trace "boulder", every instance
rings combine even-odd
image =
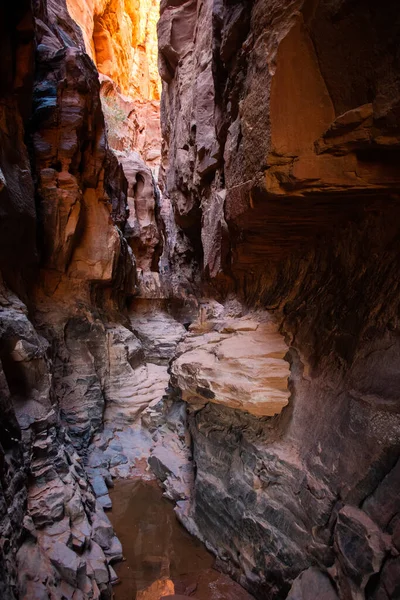
[[[381,530],[371,518],[358,508],[351,506],[344,506],[339,512],[335,529],[335,546],[337,550],[339,563],[344,574],[353,581],[363,590],[371,576],[379,572],[385,555],[386,545]]]
[[[311,567],[303,572],[294,580],[286,600],[337,600],[339,599],[332,582],[328,576],[315,567]]]

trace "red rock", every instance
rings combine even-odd
[[[377,7],[375,2],[279,0],[229,1],[163,0],[160,5],[159,64],[163,81],[162,116],[163,152],[159,179],[164,198],[158,203],[150,172],[127,156],[135,148],[149,161],[155,174],[159,161],[158,106],[155,46],[147,43],[155,27],[156,1],[140,3],[152,17],[141,21],[138,0],[68,2],[82,31],[69,15],[65,1],[3,2],[0,11],[0,420],[0,596],[110,598],[113,575],[106,562],[122,557],[122,549],[95,498],[84,469],[109,481],[110,473],[129,475],[141,432],[126,425],[143,411],[146,442],[169,498],[179,498],[178,514],[188,528],[207,541],[226,570],[259,598],[277,600],[289,593],[307,597],[311,585],[327,596],[387,598],[398,595],[398,562],[399,335],[399,147],[398,7],[394,1]],[[176,336],[163,331],[163,319],[154,318],[153,327],[134,326],[126,306],[136,311],[141,302],[177,314],[190,331],[170,369],[188,405],[163,399],[169,383],[168,363],[176,349]],[[243,307],[217,332],[205,322],[201,296],[217,297],[222,305],[229,293],[243,300]],[[280,348],[265,356],[248,313],[272,311]],[[106,138],[117,153],[124,151],[126,177]],[[102,450],[89,451],[96,434]],[[101,85],[89,52],[103,74]],[[266,388],[274,399],[264,404]],[[140,291],[140,303],[130,301]]]

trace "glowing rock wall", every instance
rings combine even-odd
[[[67,0],[67,5],[71,16],[81,27],[86,50],[94,61],[100,73],[109,77],[118,85],[122,94],[135,98],[140,98],[144,100],[158,100],[160,96],[160,85],[157,68],[157,39],[156,26],[159,16],[159,0]]]

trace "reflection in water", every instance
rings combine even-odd
[[[126,561],[115,567],[121,583],[114,588],[115,600],[135,600],[137,592],[148,588],[159,579],[170,580],[159,585],[166,586],[165,596],[173,580],[177,593],[184,582],[190,588],[191,581],[196,589],[200,572],[207,572],[207,578],[210,578],[210,570],[214,561],[213,557],[200,542],[191,536],[177,521],[172,504],[162,497],[162,492],[155,481],[132,480],[128,481],[118,480],[110,494],[112,499],[113,509],[109,516],[123,547],[124,554]],[[219,576],[215,571],[211,571],[213,578]],[[197,599],[202,597],[196,594]]]

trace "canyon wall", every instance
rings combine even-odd
[[[81,27],[73,20],[65,0],[22,0],[0,7],[1,46],[3,51],[0,90],[0,197],[1,201],[0,320],[0,596],[6,600],[38,599],[109,600],[113,596],[112,586],[118,579],[112,565],[122,559],[122,548],[104,511],[112,506],[108,491],[114,478],[136,475],[154,447],[150,431],[158,422],[160,447],[171,443],[181,456],[172,454],[177,476],[188,467],[189,453],[184,405],[163,404],[169,380],[168,363],[186,328],[160,309],[168,298],[179,285],[170,274],[169,263],[177,235],[170,202],[163,203],[154,178],[160,149],[157,101],[147,87],[137,99],[123,96],[118,82],[98,73],[95,63],[86,51]],[[114,123],[106,106],[111,96],[122,105],[134,124],[123,127],[118,107],[113,105],[111,114],[118,117]],[[137,116],[140,103],[153,114],[139,132]],[[144,432],[141,428],[141,417],[150,424]],[[158,271],[162,258],[164,279]],[[144,17],[152,7],[145,5]],[[146,45],[147,36],[137,42]]]
[[[108,144],[117,156],[128,183],[128,203],[129,217],[125,233],[129,244],[136,258],[140,278],[143,272],[158,272],[157,262],[161,251],[162,242],[159,231],[156,183],[161,153],[161,138],[159,112],[161,86],[157,68],[157,39],[156,24],[160,13],[157,0],[119,0],[94,2],[89,0],[82,2],[67,0],[68,13],[79,27],[80,36],[77,43],[91,58],[99,72],[101,107],[104,115]]]
[[[378,7],[371,1],[315,0],[161,0],[158,65],[163,82],[161,105],[163,147],[158,190],[154,180],[160,160],[154,39],[156,2],[21,0],[0,7],[2,61],[0,83],[0,593],[4,599],[112,598],[113,564],[123,552],[103,509],[111,507],[108,492],[113,476],[131,476],[146,457],[187,528],[205,541],[225,570],[258,598],[394,599],[399,595],[400,543],[399,490],[400,408],[398,395],[400,198],[399,19],[394,1]]]
[[[288,405],[275,417],[257,416],[246,403],[233,403],[229,375],[221,402],[221,377],[232,358],[213,342],[222,325],[211,319],[208,342],[193,331],[172,367],[173,379],[189,406],[196,475],[192,508],[180,515],[185,524],[209,543],[225,568],[258,598],[285,598],[294,582],[289,598],[395,598],[399,592],[399,485],[400,407],[397,386],[399,353],[398,288],[400,215],[399,192],[400,124],[399,97],[398,10],[394,1],[378,8],[373,2],[339,0],[181,1],[162,1],[159,26],[159,64],[163,85],[161,116],[164,147],[161,180],[174,208],[176,220],[190,241],[197,261],[203,265],[204,288],[223,303],[233,294],[251,309],[266,310],[285,338],[290,369]],[[205,369],[199,371],[192,348],[198,344]]]
[[[160,81],[157,68],[157,38],[156,27],[159,16],[159,4],[157,0],[67,0],[67,6],[70,16],[79,25],[82,35],[80,44],[92,59],[100,74],[102,105],[106,120],[109,143],[116,150],[127,152],[134,150],[140,153],[143,159],[151,166],[157,168],[160,161],[161,138],[159,120]]]
[[[160,85],[157,67],[157,41],[156,28],[159,15],[159,6],[155,0],[86,0],[82,3],[75,0],[67,0],[67,8],[72,18],[81,28],[86,51],[95,63],[99,72],[113,80],[119,87],[122,94],[134,98],[141,98],[145,100],[160,100]]]
[[[63,2],[20,2],[1,6],[1,40],[3,55],[0,100],[1,246],[0,339],[1,365],[0,528],[1,548],[0,593],[2,598],[112,598],[111,582],[117,578],[110,563],[122,558],[122,550],[84,469],[85,453],[94,433],[102,426],[106,396],[117,392],[109,383],[110,338],[132,334],[123,327],[120,311],[137,290],[135,258],[123,234],[129,214],[127,201],[128,185],[121,166],[108,147],[100,96],[100,84],[95,66],[80,45],[81,34]],[[120,358],[128,365],[127,353]]]

